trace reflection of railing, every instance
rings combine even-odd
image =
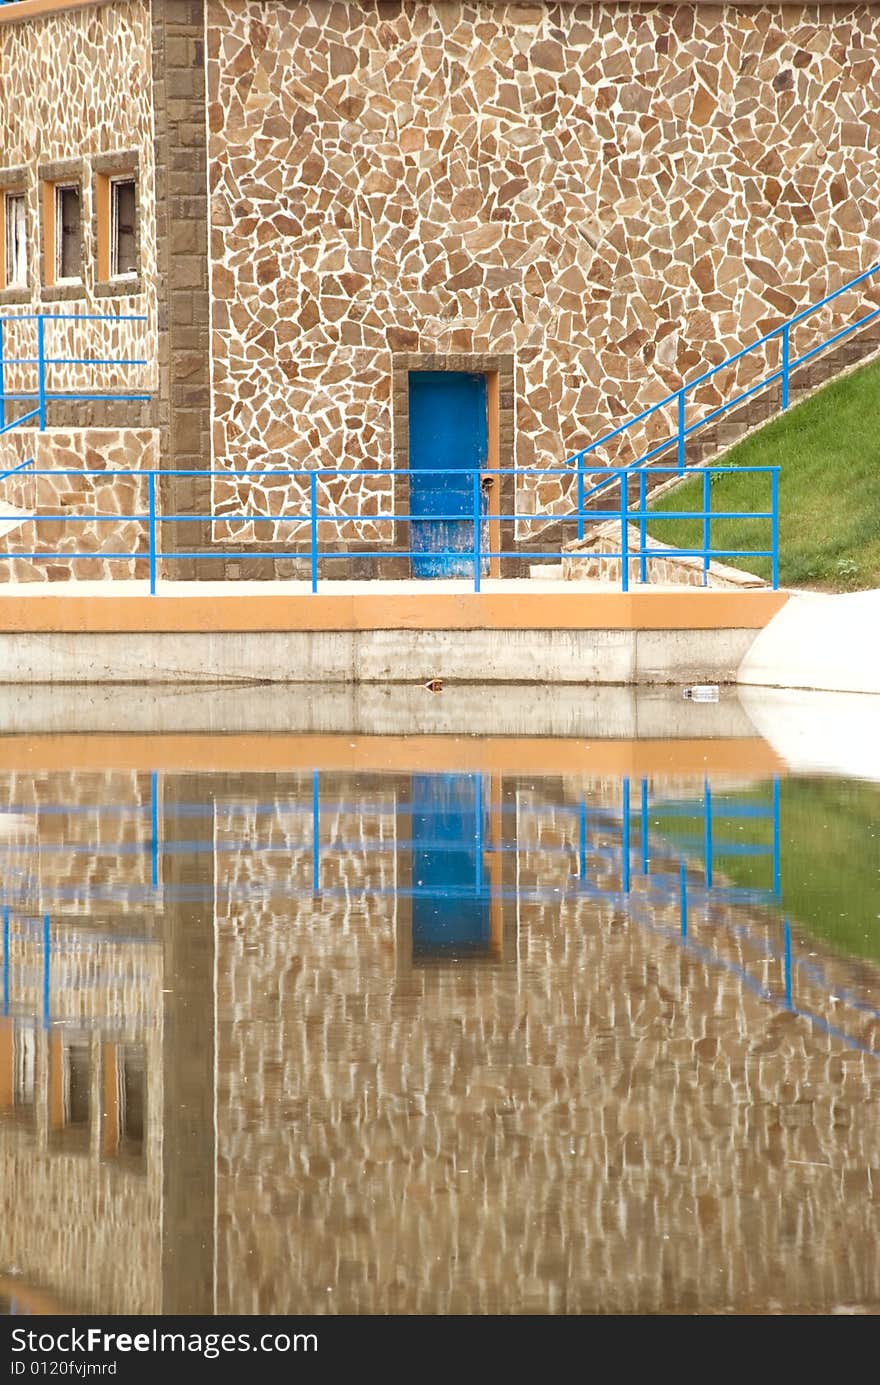
[[[590,455],[664,409],[674,408],[676,416],[676,431],[628,464],[628,470],[637,471],[675,447],[678,473],[684,475],[686,442],[689,436],[777,381],[780,381],[780,406],[784,411],[789,406],[790,378],[793,372],[807,364],[824,350],[865,327],[880,316],[880,306],[822,341],[806,352],[792,359],[791,342],[793,330],[818,311],[842,295],[865,283],[880,272],[879,262],[827,296],[793,316],[753,343],[684,384],[677,390],[593,442],[569,459],[569,465],[577,468],[579,497],[578,510],[583,510],[585,502],[614,482],[615,477],[606,477],[585,492],[585,475],[592,475],[600,469],[593,466],[585,467],[585,461]],[[778,338],[780,342],[780,366],[757,383],[724,402],[701,418],[688,424],[686,420],[687,395],[726,369]],[[653,467],[652,472],[663,472],[666,468]]]
[[[98,368],[128,369],[147,366],[147,359],[118,357],[49,355],[47,348],[47,329],[62,324],[101,324],[144,323],[148,319],[141,315],[51,313],[47,314],[19,314],[0,316],[0,436],[33,421],[40,430],[46,429],[48,404],[57,401],[72,403],[99,401],[147,401],[151,394],[142,392],[70,389],[64,391],[52,388],[52,372],[61,367],[71,368],[78,372]],[[6,355],[7,342],[14,330],[26,324],[35,324],[35,355]],[[8,372],[33,377],[33,388],[7,389]],[[12,420],[7,417],[8,404],[32,405]]]
[[[625,912],[639,925],[736,977],[743,987],[761,999],[787,1009],[856,1050],[877,1052],[808,1002],[809,991],[873,1020],[880,1013],[869,997],[828,976],[814,952],[798,955],[789,920],[782,915],[780,781],[772,780],[766,802],[713,788],[708,780],[693,798],[651,796],[649,780],[621,779],[619,807],[582,798],[526,808],[538,830],[524,834],[516,801],[493,799],[490,783],[479,773],[457,776],[471,785],[472,816],[451,835],[445,799],[432,817],[423,794],[417,836],[405,793],[389,805],[340,787],[333,776],[314,771],[294,793],[267,801],[229,799],[225,808],[289,815],[291,832],[285,845],[230,831],[191,838],[186,823],[216,814],[213,802],[174,803],[180,834],[159,833],[159,777],[153,773],[148,804],[40,805],[46,814],[150,815],[150,838],[101,846],[53,841],[50,849],[106,856],[150,855],[150,882],[97,887],[89,892],[96,905],[106,900],[134,907],[155,895],[165,856],[205,854],[215,862],[240,853],[280,858],[287,850],[300,864],[271,879],[272,899],[298,905],[357,898],[430,899],[441,888],[446,899],[503,901],[513,906],[555,904],[583,897]],[[51,1007],[65,956],[65,940],[56,933],[50,911],[37,915],[6,905],[2,915],[2,1015],[29,1015],[44,1026],[66,1023]],[[448,884],[440,876],[428,887],[393,869],[367,882],[341,881],[334,863],[356,852],[379,859],[417,851],[470,857],[472,868]],[[530,851],[568,863],[563,872],[525,886],[487,867],[486,860]],[[161,888],[166,909],[180,899],[216,904],[214,875],[209,869],[203,879]],[[745,857],[766,861],[765,883],[742,887],[725,879],[720,862]],[[346,836],[343,823],[392,811],[395,829],[389,836],[362,830]],[[223,891],[226,904],[252,903],[261,887],[232,878]],[[97,959],[105,944],[148,941],[82,934],[77,947],[93,947]],[[90,989],[114,980],[94,965],[85,971]],[[720,926],[734,953],[725,956],[713,931]],[[47,901],[60,897],[48,882],[40,882],[40,896]],[[553,830],[549,844],[541,840],[541,824],[547,813]],[[15,958],[14,922],[26,948]],[[753,973],[773,967],[778,983]],[[110,1013],[99,1023],[112,1034],[114,1019]],[[15,1002],[25,988],[30,1009]],[[720,925],[712,915],[719,907],[727,910]],[[731,822],[747,830],[731,833]]]
[[[436,469],[438,475],[471,476],[472,515],[444,514],[425,516],[401,511],[364,515],[335,512],[319,505],[318,488],[334,478],[362,476],[362,471],[331,469],[273,469],[265,471],[119,470],[58,469],[33,471],[34,476],[100,477],[107,484],[120,477],[147,479],[147,510],[138,513],[76,514],[68,510],[32,516],[38,533],[40,523],[97,524],[141,523],[145,528],[136,550],[91,550],[39,548],[0,555],[28,559],[148,559],[150,592],[156,594],[159,558],[212,560],[250,558],[301,560],[308,565],[310,591],[318,591],[320,565],[336,559],[424,559],[427,550],[409,546],[339,547],[331,541],[321,544],[321,526],[394,524],[407,525],[453,521],[470,527],[470,549],[431,549],[432,557],[468,560],[472,566],[474,591],[480,592],[487,560],[562,558],[562,544],[552,551],[509,548],[483,541],[487,523],[533,520],[535,515],[488,513],[484,507],[482,481],[487,477],[545,478],[570,475],[566,470],[539,468],[464,468],[454,472]],[[687,511],[648,510],[643,492],[638,512],[628,510],[625,485],[620,507],[607,511],[590,510],[589,521],[619,520],[620,550],[588,555],[603,562],[620,560],[622,592],[630,589],[630,564],[638,562],[640,584],[648,581],[648,563],[657,558],[692,558],[700,560],[705,585],[713,558],[770,557],[774,590],[778,585],[778,467],[741,467],[734,470],[768,475],[770,486],[769,509],[758,512],[712,510],[711,478],[731,472],[730,468],[709,467],[692,470],[704,478],[700,508]],[[158,495],[160,479],[173,477],[209,479],[243,477],[252,483],[272,478],[302,481],[309,497],[293,509],[271,515],[244,510],[232,513],[159,513]],[[160,543],[160,525],[213,522],[262,525],[299,524],[308,531],[308,542],[297,547],[208,547],[167,551]],[[712,521],[745,518],[765,519],[771,528],[768,548],[760,550],[712,548]],[[648,547],[647,522],[696,518],[702,520],[702,544],[696,547],[652,549]],[[549,516],[561,524],[572,524],[581,535],[587,511]],[[631,545],[628,523],[639,523],[639,544]],[[383,479],[409,475],[409,471],[392,469],[378,473]],[[626,477],[626,470],[608,469],[619,479]]]
[[[701,820],[703,831],[697,839],[672,840],[667,833],[660,839],[667,869],[652,874],[647,781],[642,779],[640,808],[632,812],[630,779],[622,780],[621,829],[621,866],[622,900],[631,916],[651,932],[678,943],[708,965],[719,967],[736,977],[745,988],[763,1000],[786,1009],[850,1048],[880,1057],[880,1053],[798,1000],[798,975],[826,994],[832,1003],[841,1001],[858,1012],[880,1018],[880,1010],[828,979],[813,954],[802,960],[794,955],[790,920],[783,916],[780,940],[758,937],[745,920],[732,926],[733,933],[779,968],[779,985],[775,988],[755,978],[743,965],[722,956],[712,943],[703,943],[694,936],[694,922],[707,914],[711,905],[781,906],[780,827],[779,781],[773,780],[770,810],[753,803],[714,805],[709,780],[705,782],[702,800],[654,803],[653,808],[662,818]],[[715,874],[715,857],[746,854],[769,856],[772,870],[771,889],[745,889],[718,883]],[[716,826],[722,818],[771,822],[772,845],[719,840]],[[679,921],[677,930],[657,921],[657,907],[676,907]],[[693,870],[693,845],[699,848],[703,879]],[[634,871],[643,875],[644,890],[633,891]],[[637,816],[641,827],[633,842],[632,821]]]
[[[152,971],[142,958],[135,964],[131,948],[154,950],[159,946],[155,939],[145,936],[123,937],[97,934],[90,930],[79,933],[69,917],[53,924],[51,913],[35,914],[5,905],[2,909],[2,965],[0,1014],[5,1018],[13,1017],[39,1021],[43,1028],[70,1025],[77,1029],[95,1028],[107,1034],[130,1029],[136,1018],[124,1008],[117,1013],[112,1002],[121,998],[132,985],[150,986]],[[67,1007],[60,1002],[75,993],[80,998],[86,990],[96,999],[86,1014],[79,1004]]]

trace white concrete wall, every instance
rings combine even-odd
[[[657,631],[608,630],[558,631],[376,631],[342,632],[150,633],[54,633],[0,635],[0,683],[294,683],[421,683],[437,677],[449,682],[554,684],[558,683],[595,684],[732,683],[756,632],[752,630]]]

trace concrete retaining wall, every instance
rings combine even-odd
[[[165,633],[21,633],[0,635],[0,682],[45,684],[73,682],[122,683],[168,682],[209,683],[267,682],[316,683],[416,683],[438,678],[452,682],[593,683],[598,684],[715,682],[731,683],[757,632],[753,629],[717,630],[410,630]]]

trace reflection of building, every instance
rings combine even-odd
[[[145,741],[125,754],[145,764],[115,779],[86,772],[35,776],[42,810],[25,829],[22,778],[7,776],[0,798],[19,814],[6,858],[19,871],[10,916],[11,986],[1,1081],[0,1158],[10,1211],[0,1230],[0,1275],[17,1266],[20,1286],[84,1309],[144,1312],[535,1311],[803,1308],[876,1302],[880,1283],[876,1212],[868,1197],[877,1133],[877,1015],[868,993],[876,971],[797,944],[787,973],[784,930],[771,900],[777,880],[772,786],[748,813],[735,786],[664,781],[645,766],[651,833],[642,838],[642,780],[586,771],[568,751],[572,773],[515,772],[485,749],[434,746],[426,768],[412,745],[379,744],[361,769],[336,739],[261,752],[231,736],[202,749]],[[731,842],[760,851],[768,887],[761,899],[732,887],[719,866]],[[42,1012],[43,913],[51,918],[49,1023]]]
[[[0,1168],[14,1216],[5,1218],[0,1268],[31,1266],[36,1245],[38,1280],[63,1304],[105,1303],[117,1311],[155,1312],[161,1260],[162,1000],[161,893],[152,886],[150,775],[120,773],[103,775],[21,774],[6,776],[0,804],[0,877],[3,881],[2,1014],[0,1021]]]

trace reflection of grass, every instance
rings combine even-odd
[[[783,585],[804,585],[849,590],[880,586],[880,360],[832,383],[720,457],[717,464],[730,467],[779,465],[780,580]],[[712,478],[712,510],[768,511],[770,507],[770,476],[748,474]],[[712,549],[769,549],[770,520],[715,520],[711,527]],[[660,541],[682,547],[699,547],[702,542],[702,520],[653,521],[649,532]],[[673,511],[702,509],[702,477],[696,477],[658,499],[654,507]],[[769,579],[771,560],[758,558],[720,559]]]
[[[839,779],[788,778],[780,782],[780,849],[782,908],[792,922],[848,955],[880,960],[880,786]],[[725,856],[721,845],[712,855],[717,872],[737,886],[766,890],[772,887],[771,857]],[[719,844],[726,840],[770,845],[773,835],[770,821],[723,819],[723,795],[718,795],[714,837]],[[651,812],[651,830],[671,841],[689,838],[688,857],[702,859],[702,849],[692,839],[703,830],[697,818],[685,825],[681,819],[663,818],[662,806]],[[736,795],[734,801],[771,805],[769,785]]]

